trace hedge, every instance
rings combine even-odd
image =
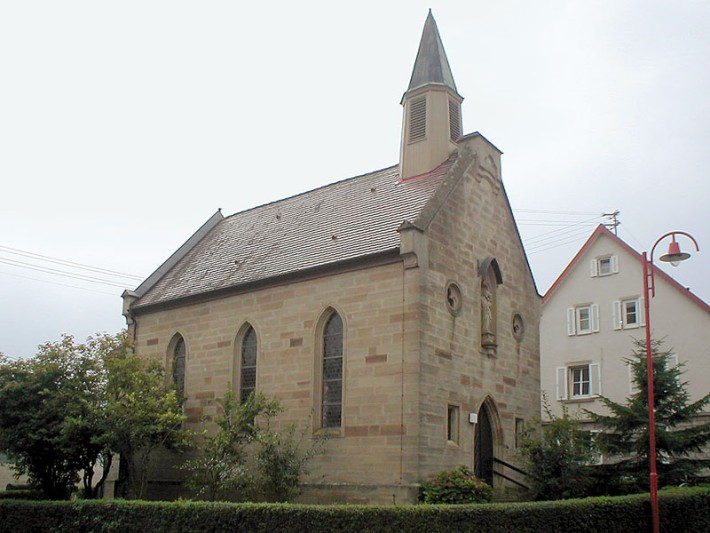
[[[17,500],[40,500],[44,497],[41,491],[29,490],[21,489],[23,490],[12,490],[0,491],[0,500],[10,499]]]
[[[67,532],[85,531],[109,533],[147,531],[151,533],[241,531],[272,533],[312,531],[323,532],[448,532],[452,531],[501,532],[646,532],[650,530],[650,507],[647,494],[550,502],[449,506],[445,505],[381,506],[317,506],[282,504],[238,504],[205,502],[81,501],[64,502],[0,500],[0,533],[19,533],[40,531]],[[660,492],[661,530],[705,533],[710,530],[710,493],[706,487]]]

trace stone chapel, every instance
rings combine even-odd
[[[255,389],[282,400],[285,409],[276,424],[309,424],[312,435],[326,430],[331,435],[322,454],[314,458],[302,486],[302,502],[415,503],[419,483],[441,470],[468,464],[499,493],[515,489],[516,440],[525,422],[540,414],[539,325],[540,301],[501,178],[501,151],[478,132],[463,134],[461,102],[434,18],[429,11],[408,87],[402,98],[403,126],[398,164],[228,216],[218,211],[136,289],[124,292],[124,312],[138,355],[163,361],[183,397],[188,427],[199,428],[203,417],[213,416],[230,384],[241,399]],[[180,488],[179,472],[167,467],[156,469],[149,484],[150,497],[178,496]]]

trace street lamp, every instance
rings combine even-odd
[[[658,501],[658,488],[656,462],[655,408],[654,403],[652,346],[651,341],[650,299],[655,296],[655,283],[653,263],[654,252],[657,245],[667,237],[671,237],[672,241],[669,245],[668,253],[658,257],[660,261],[668,262],[675,266],[690,257],[689,253],[681,252],[680,247],[676,240],[676,235],[682,235],[691,240],[695,246],[696,251],[700,251],[697,242],[690,234],[680,231],[675,231],[664,234],[656,241],[651,250],[649,259],[644,251],[642,255],[644,283],[644,299],[646,330],[646,352],[647,374],[649,434],[650,492],[653,529],[654,533],[660,533]]]

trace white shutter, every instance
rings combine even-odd
[[[597,396],[601,395],[601,383],[600,364],[594,363],[589,365],[590,377],[590,391],[592,396]]]
[[[598,275],[598,262],[596,259],[592,259],[590,265],[590,276],[593,277],[597,277]]]
[[[667,368],[672,369],[678,366],[679,362],[678,357],[676,354],[671,354],[667,359]]]
[[[591,326],[592,332],[599,332],[599,304],[591,304]]]
[[[622,321],[621,300],[617,300],[612,303],[612,311],[613,329],[616,330],[622,329],[622,325],[623,325]]]
[[[610,261],[611,273],[618,273],[619,271],[618,256],[614,255],[610,256]]]
[[[566,313],[567,317],[567,332],[568,336],[575,335],[575,308],[568,308]]]
[[[567,367],[556,367],[556,394],[557,400],[567,400]]]
[[[638,315],[638,319],[637,321],[641,327],[646,325],[645,302],[645,298],[641,296],[638,300],[638,309],[637,311]]]

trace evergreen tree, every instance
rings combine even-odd
[[[681,381],[683,365],[671,366],[670,361],[672,350],[663,350],[663,341],[655,339],[652,343],[654,400],[656,432],[656,457],[659,486],[678,484],[683,482],[692,481],[703,468],[710,467],[710,459],[703,459],[694,454],[701,451],[710,441],[710,423],[699,423],[695,417],[710,403],[710,393],[691,404],[686,382]],[[650,453],[648,411],[648,386],[645,341],[636,340],[633,355],[625,360],[632,370],[635,392],[628,397],[624,405],[603,397],[602,401],[610,412],[609,416],[588,412],[604,432],[597,435],[597,444],[607,454],[620,457],[619,461],[607,466],[615,475],[635,483],[638,488],[647,489],[649,485],[649,459]]]

